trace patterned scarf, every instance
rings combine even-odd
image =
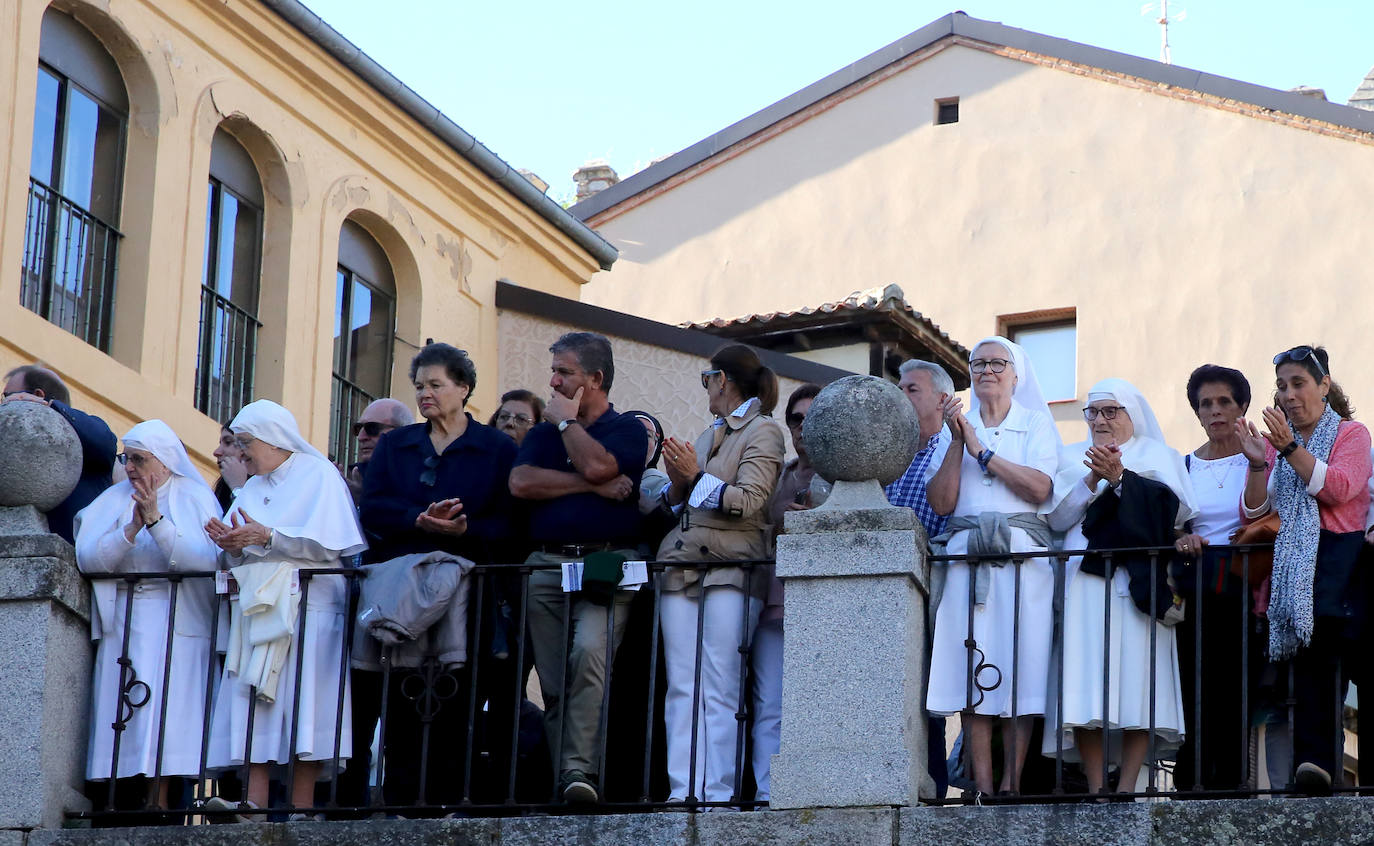
[[[1280,516],[1280,528],[1275,543],[1270,602],[1267,614],[1269,622],[1269,658],[1274,662],[1292,657],[1300,647],[1310,644],[1314,623],[1313,588],[1321,526],[1317,500],[1306,492],[1307,486],[1286,459],[1279,459],[1274,469],[1274,505]],[[1320,461],[1327,462],[1342,418],[1327,406],[1307,444],[1294,428],[1295,439]]]

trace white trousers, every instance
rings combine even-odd
[[[681,801],[691,795],[701,801],[729,801],[736,791],[735,770],[739,724],[735,715],[743,710],[740,647],[757,621],[763,603],[736,588],[723,586],[706,588],[698,598],[679,592],[663,593],[660,612],[667,676],[665,715],[670,798]],[[696,636],[699,613],[703,614],[700,693],[695,716],[692,709],[696,672]],[[695,782],[692,787],[692,730],[696,723]]]
[[[770,779],[771,757],[779,752],[782,695],[783,647],[784,621],[780,618],[760,623],[754,637],[751,660],[754,676],[753,700],[754,704],[753,747],[752,765],[757,787],[756,800],[766,802],[770,797]]]

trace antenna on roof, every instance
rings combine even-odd
[[[1180,11],[1171,17],[1169,13],[1169,0],[1160,0],[1159,4],[1153,3],[1147,3],[1141,6],[1140,15],[1148,15],[1158,11],[1158,16],[1155,22],[1161,27],[1161,42],[1160,61],[1167,64],[1171,64],[1171,51],[1169,41],[1169,27],[1170,23],[1183,21],[1187,15],[1186,10]]]

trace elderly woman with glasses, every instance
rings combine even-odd
[[[1091,793],[1103,791],[1103,759],[1116,758],[1120,764],[1118,791],[1133,792],[1150,746],[1148,732],[1155,731],[1156,755],[1167,757],[1180,746],[1185,726],[1175,629],[1159,620],[1177,622],[1182,613],[1168,582],[1171,556],[1117,554],[1109,565],[1101,554],[1070,557],[1066,573],[1063,632],[1063,699],[1045,734],[1044,751],[1051,755],[1062,742],[1066,759],[1081,758]],[[1182,457],[1168,445],[1149,405],[1133,386],[1121,379],[1106,379],[1091,388],[1084,412],[1089,439],[1064,448],[1055,487],[1056,506],[1048,515],[1051,528],[1065,533],[1064,548],[1100,550],[1171,545],[1197,512],[1192,485]],[[1104,729],[1121,731],[1111,735],[1113,745],[1120,739],[1119,749],[1104,747]],[[1056,742],[1053,727],[1061,724],[1064,734]],[[1104,704],[1104,675],[1109,679]]]
[[[446,552],[481,565],[509,559],[511,503],[507,481],[517,451],[513,439],[475,420],[465,409],[477,380],[476,367],[465,352],[445,343],[432,343],[413,357],[409,371],[423,423],[402,427],[380,437],[365,475],[359,515],[371,546],[365,560],[372,564],[415,553]],[[385,798],[390,805],[416,802],[419,786],[422,728],[414,705],[398,693],[416,671],[393,672],[388,713]],[[460,800],[466,732],[464,708],[445,707],[430,727],[426,801]],[[489,640],[495,598],[489,589],[484,594],[482,642]]]
[[[701,377],[714,423],[693,444],[670,437],[663,447],[670,481],[663,500],[682,518],[661,544],[656,558],[668,562],[723,562],[706,568],[668,566],[661,578],[661,624],[668,684],[665,713],[670,801],[727,802],[737,791],[735,767],[739,726],[736,715],[744,710],[741,659],[768,592],[768,574],[752,567],[729,566],[728,561],[767,558],[770,547],[768,504],[778,480],[785,452],[782,428],[770,417],[778,397],[777,377],[748,346],[734,344],[718,349]]]
[[[1353,419],[1348,399],[1333,379],[1328,352],[1322,347],[1298,346],[1275,355],[1277,408],[1263,409],[1264,431],[1244,419],[1236,422],[1241,448],[1250,465],[1243,500],[1245,519],[1256,520],[1273,510],[1279,514],[1280,526],[1275,544],[1268,610],[1268,653],[1270,661],[1291,661],[1293,682],[1295,779],[1299,790],[1314,795],[1328,792],[1343,763],[1336,757],[1342,731],[1341,708],[1364,609],[1359,600],[1357,564],[1360,555],[1370,497],[1371,439],[1368,429]]]
[[[978,561],[937,564],[932,580],[944,579],[943,595],[936,612],[927,706],[932,715],[945,716],[963,712],[977,791],[985,795],[993,792],[992,737],[995,720],[1002,720],[1004,763],[1000,792],[1018,792],[1021,770],[1029,747],[1033,716],[1045,713],[1051,637],[1054,576],[1049,562],[1041,556],[1053,541],[1044,516],[1052,506],[1053,478],[1058,466],[1060,439],[1027,354],[1018,344],[995,335],[976,344],[969,360],[973,393],[969,415],[961,415],[959,402],[946,403],[944,413],[951,426],[950,456],[965,452],[960,461],[947,460],[927,485],[927,496],[937,513],[951,515],[945,532],[931,541],[937,554],[981,556]]]
[[[271,766],[296,762],[292,782],[287,788],[291,807],[312,807],[316,779],[352,755],[346,680],[341,678],[349,587],[339,575],[306,579],[302,572],[340,567],[340,561],[365,549],[351,497],[336,467],[302,436],[290,411],[275,402],[260,399],[244,407],[230,423],[250,474],[223,520],[211,519],[204,529],[221,550],[235,582],[223,679],[215,702],[208,756],[209,766],[221,770],[248,764],[247,808],[266,807]],[[234,806],[217,797],[207,808],[226,811]],[[344,729],[336,720],[341,709]]]
[[[92,635],[98,642],[93,678],[87,778],[93,781],[142,775],[195,776],[199,771],[213,612],[213,581],[209,578],[187,578],[178,583],[173,624],[171,584],[164,579],[139,580],[134,586],[121,580],[93,581]],[[177,435],[161,420],[148,420],[133,427],[123,437],[125,451],[117,457],[126,468],[127,478],[107,489],[75,516],[76,557],[79,568],[89,574],[152,572],[214,573],[219,551],[202,527],[221,513],[212,491],[191,462]],[[132,681],[129,700],[143,702],[132,711],[121,734],[111,730],[121,709],[121,689]],[[153,806],[166,808],[168,781],[161,782],[161,796],[149,796]],[[172,627],[170,672],[165,676],[169,623]],[[177,723],[169,729],[160,723],[164,706]],[[120,658],[127,658],[132,677],[127,679]],[[113,759],[116,736],[120,744],[117,768]]]
[[[517,446],[521,444],[529,430],[542,419],[544,411],[544,401],[531,391],[523,389],[515,389],[502,394],[501,405],[488,421],[488,425],[496,428],[513,438]]]

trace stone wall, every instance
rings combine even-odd
[[[456,843],[479,843],[502,846],[654,844],[658,846],[768,845],[802,843],[814,846],[1007,846],[1013,844],[1209,846],[1242,842],[1262,846],[1365,843],[1374,829],[1374,798],[1335,798],[1292,800],[1258,799],[1092,805],[1074,804],[972,808],[828,809],[734,813],[667,813],[425,821],[382,821],[205,826],[102,830],[48,830],[0,833],[0,846],[251,846],[446,846]]]

